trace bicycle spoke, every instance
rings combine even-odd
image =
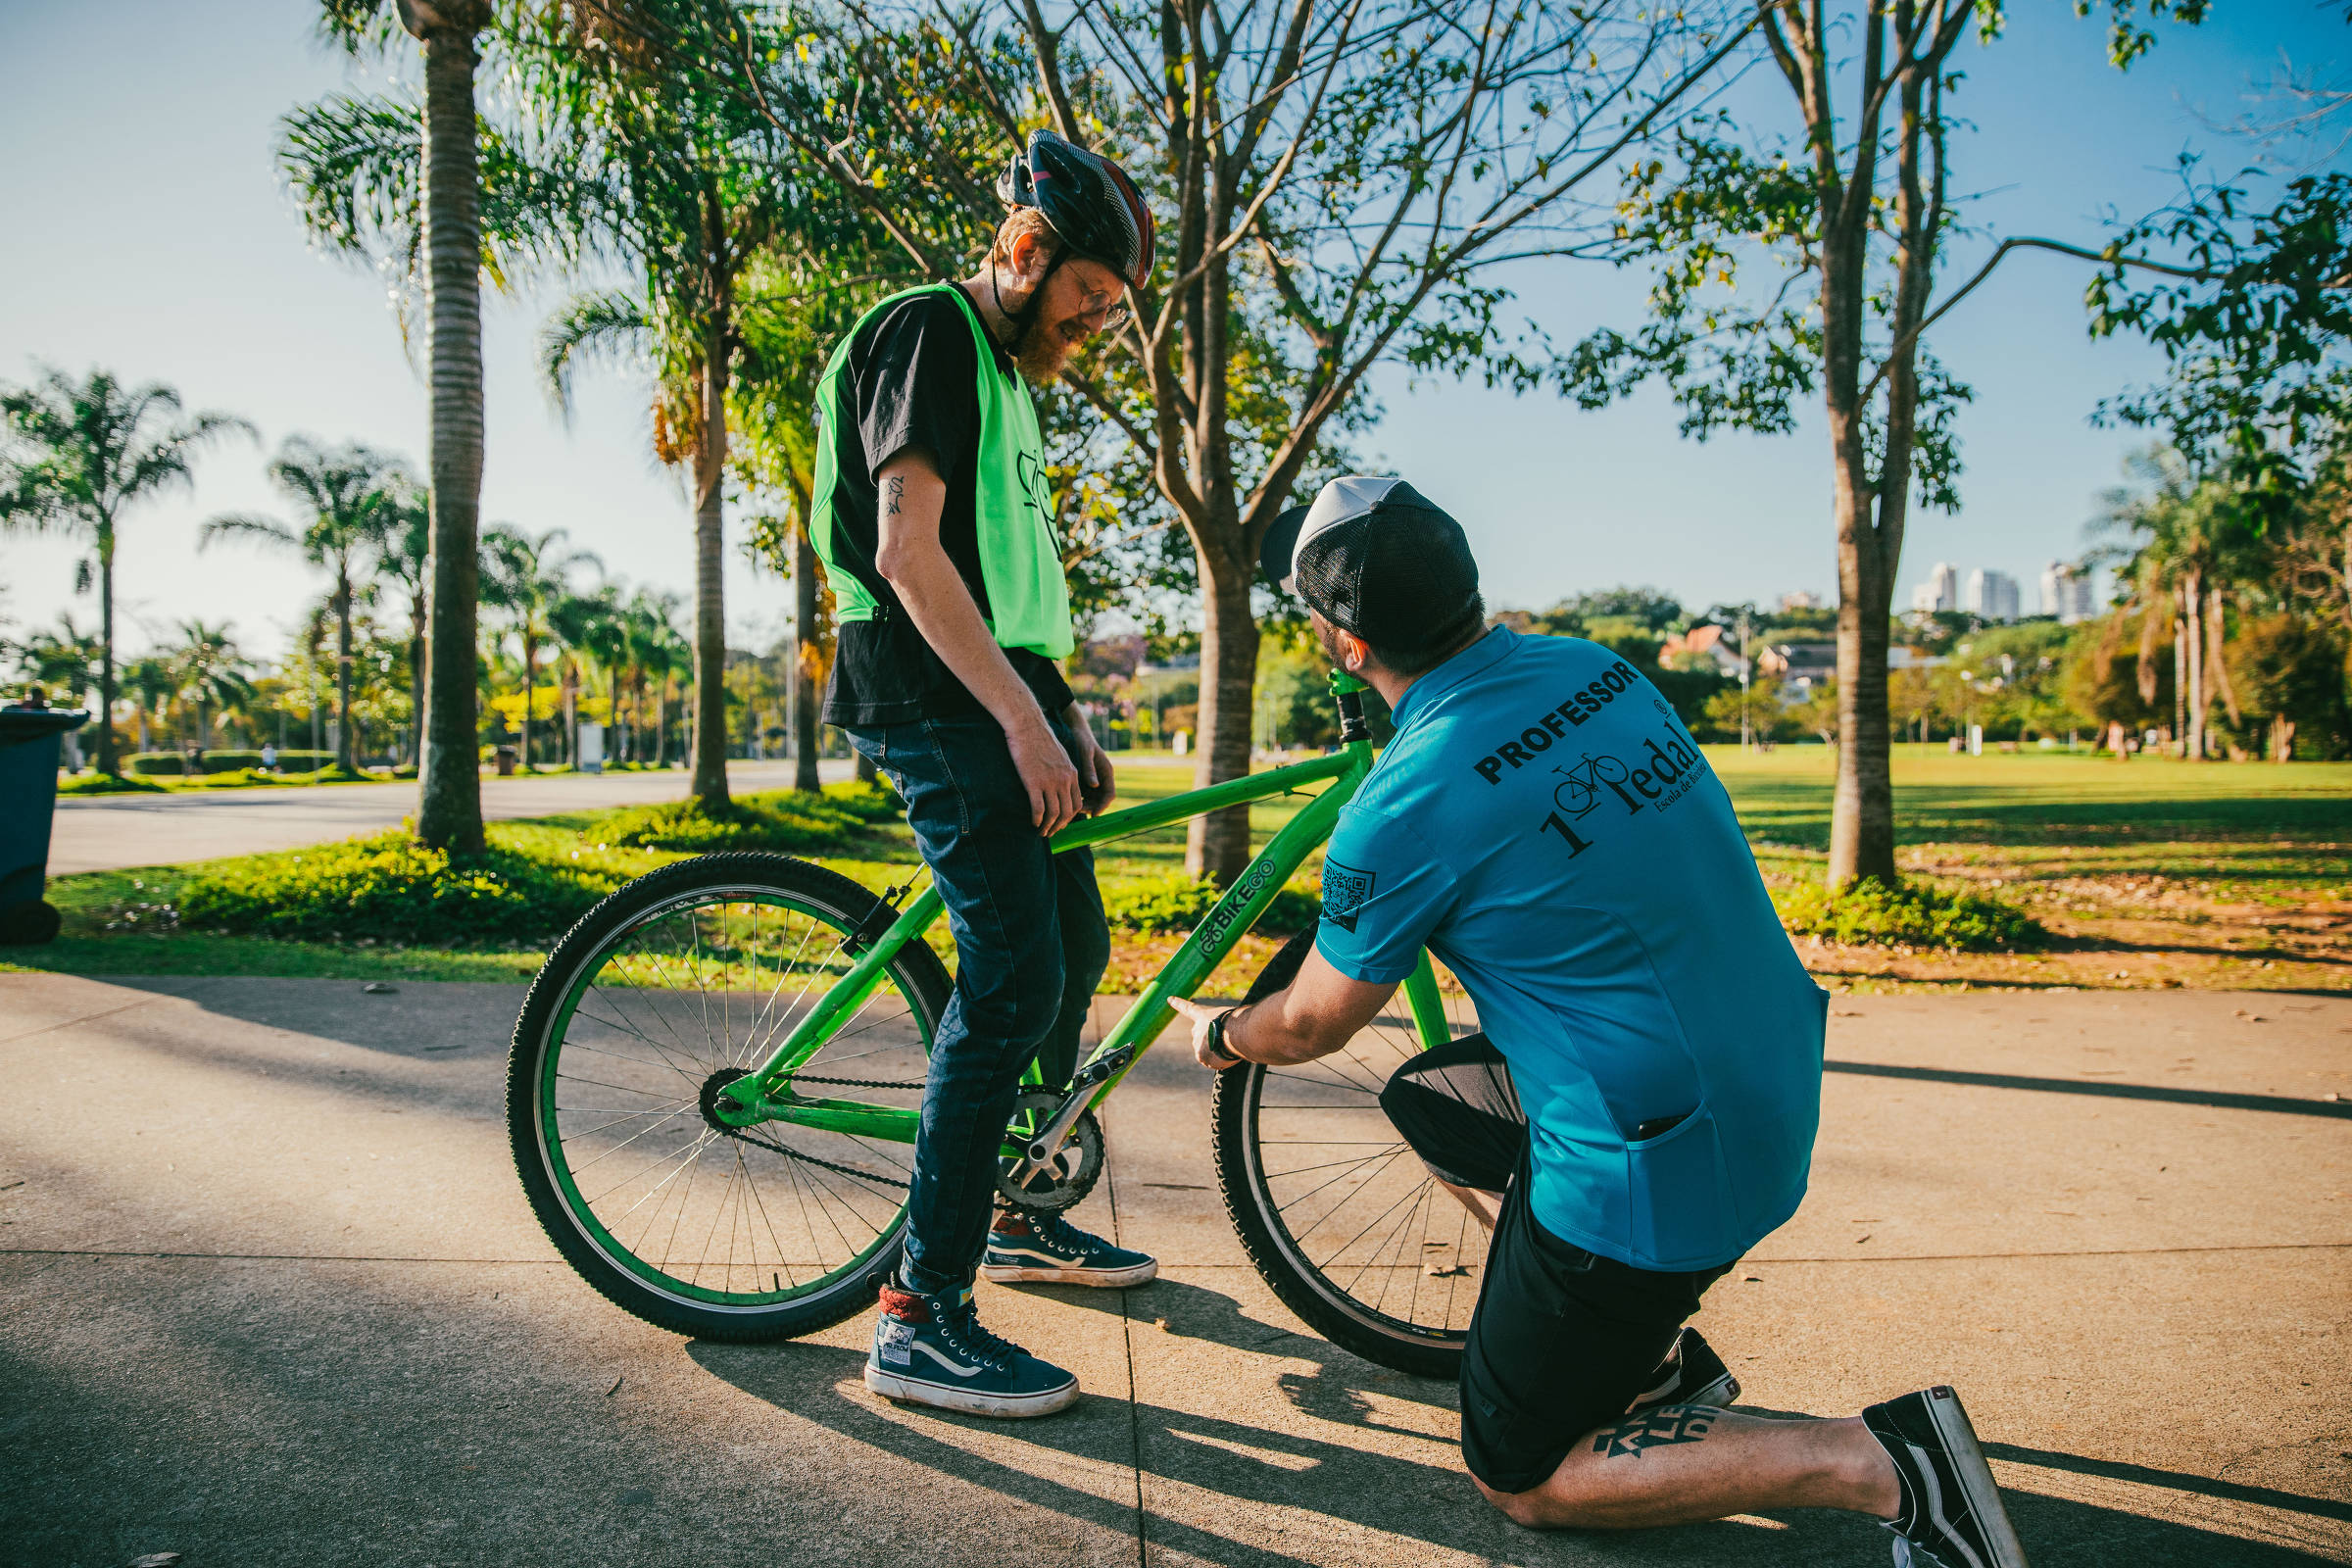
[[[567,1036],[551,1042],[545,1083],[546,1147],[561,1160],[572,1203],[636,1272],[682,1298],[753,1303],[785,1300],[835,1285],[901,1225],[912,1151],[862,1135],[779,1123],[760,1124],[739,1136],[706,1119],[701,1107],[712,1072],[755,1069],[845,974],[846,923],[780,898],[724,894],[669,906],[616,931],[599,956],[584,961],[564,1017]],[[854,1094],[876,1108],[909,1109],[918,1102],[934,1018],[918,1011],[894,963],[852,1012],[827,1030],[808,1070],[908,1080],[906,1088]]]
[[[1351,1310],[1427,1334],[1462,1335],[1475,1304],[1476,1285],[1461,1289],[1477,1258],[1470,1251],[1480,1237],[1465,1206],[1446,1227],[1447,1197],[1393,1127],[1378,1099],[1396,1068],[1419,1056],[1423,1047],[1417,1016],[1401,1007],[1375,1017],[1346,1049],[1306,1065],[1260,1070],[1253,1112],[1260,1194],[1318,1290],[1353,1304]],[[1466,998],[1440,979],[1445,1039],[1458,1038],[1476,1029]]]

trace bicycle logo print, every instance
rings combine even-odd
[[[1571,818],[1581,818],[1599,806],[1601,786],[1623,783],[1630,777],[1626,763],[1612,757],[1595,758],[1588,754],[1575,767],[1554,767],[1553,772],[1565,775],[1565,781],[1554,789],[1554,804]]]

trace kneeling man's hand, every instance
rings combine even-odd
[[[1214,1070],[1226,1070],[1241,1064],[1239,1057],[1217,1054],[1210,1047],[1212,1021],[1227,1009],[1206,1007],[1185,998],[1169,997],[1169,1006],[1193,1023],[1193,1044],[1196,1059],[1201,1066]]]

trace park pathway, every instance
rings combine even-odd
[[[295,848],[395,826],[417,809],[417,785],[407,782],[60,798],[48,867],[50,875],[169,863]],[[683,799],[690,775],[684,770],[484,778],[482,807],[486,820],[503,820]],[[794,764],[788,761],[736,761],[727,769],[732,790],[791,788]],[[820,774],[827,783],[851,777],[850,760],[820,761]]]
[[[792,1345],[685,1343],[616,1312],[556,1261],[516,1191],[501,1110],[505,1043],[521,988],[235,978],[140,981],[0,975],[0,1562],[114,1568],[145,1552],[181,1551],[185,1568],[365,1562],[379,1568],[721,1563],[1470,1568],[1472,1564],[1882,1568],[1886,1537],[1850,1517],[1792,1512],[1627,1537],[1531,1536],[1485,1508],[1459,1471],[1453,1389],[1380,1370],[1302,1333],[1245,1264],[1221,1212],[1207,1156],[1204,1077],[1172,1049],[1152,1053],[1108,1106],[1113,1173],[1079,1217],[1163,1258],[1163,1278],[1129,1293],[982,1288],[988,1323],[1075,1367],[1090,1396],[1062,1417],[1004,1425],[912,1413],[871,1397],[859,1383],[863,1320]],[[1802,1212],[1711,1293],[1702,1322],[1762,1411],[1833,1413],[1943,1379],[1968,1396],[2037,1568],[2250,1568],[2351,1561],[2352,1104],[2352,998],[2272,994],[2006,994],[1836,999],[1815,1187]]]

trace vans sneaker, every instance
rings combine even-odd
[[[1864,1409],[1863,1420],[1892,1460],[1900,1483],[1901,1510],[1886,1526],[1897,1534],[1893,1556],[1898,1568],[1932,1564],[1938,1568],[2026,1568],[2027,1559],[2000,1500],[1995,1483],[1959,1397],[1949,1386],[1939,1386]]]
[[[954,1294],[922,1295],[891,1285],[881,1290],[881,1310],[863,1379],[867,1387],[885,1397],[971,1414],[1027,1418],[1056,1412],[1074,1402],[1080,1393],[1077,1378],[979,1326],[968,1287]]]
[[[1685,1326],[1658,1371],[1657,1382],[1628,1406],[1628,1413],[1651,1406],[1669,1404],[1687,1404],[1726,1409],[1737,1401],[1741,1389],[1738,1381],[1696,1330]]]
[[[1011,1210],[999,1215],[990,1233],[979,1273],[997,1283],[1057,1283],[1103,1287],[1123,1287],[1143,1284],[1155,1277],[1157,1264],[1150,1254],[1121,1248],[1073,1226],[1059,1214]]]

